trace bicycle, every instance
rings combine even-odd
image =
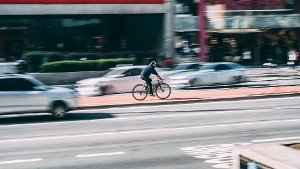
[[[169,85],[163,82],[163,80],[158,80],[158,83],[154,86],[153,87],[153,92],[155,92],[156,96],[161,99],[165,99],[169,97],[171,93],[171,89]],[[132,93],[132,94],[135,99],[140,101],[145,99],[147,96],[149,92],[149,87],[146,82],[143,84],[138,84],[133,88]]]

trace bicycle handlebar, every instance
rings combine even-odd
[[[162,79],[157,79],[158,82],[163,82],[165,80],[161,78]]]

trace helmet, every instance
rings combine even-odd
[[[153,61],[150,63],[151,65],[156,64],[154,65],[158,64],[154,61]]]

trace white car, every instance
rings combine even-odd
[[[53,87],[47,86],[41,82],[37,80],[31,76],[27,75],[10,74],[8,75],[0,75],[0,115],[8,114],[12,114],[42,112],[47,112],[51,113],[55,117],[65,117],[68,111],[76,108],[76,92],[70,89],[59,87]]]
[[[202,65],[198,71],[186,72],[179,73],[172,75],[168,77],[168,82],[171,87],[178,88],[192,87],[199,86],[205,86],[221,84],[229,84],[240,83],[246,81],[246,69],[242,66],[236,63],[226,62],[222,62],[218,63],[202,63]]]
[[[142,71],[146,66],[147,65],[142,65],[144,66],[127,66],[112,68],[103,76],[99,78],[92,78],[81,80],[77,82],[76,81],[75,88],[76,90],[80,95],[87,96],[102,95],[107,94],[118,93],[131,92],[134,86],[141,83],[145,82],[142,80],[140,75]],[[155,68],[158,73],[163,71],[163,70],[159,68]],[[155,80],[154,78],[151,79]]]
[[[4,63],[0,63],[0,74],[15,74],[19,72],[18,68],[17,67],[18,63],[16,62],[6,62]]]

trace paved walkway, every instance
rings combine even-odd
[[[137,105],[165,104],[172,103],[194,102],[199,101],[205,101],[228,100],[232,100],[248,98],[268,97],[272,97],[284,95],[300,95],[300,86],[275,86],[277,87],[255,88],[237,88],[215,89],[204,89],[182,90],[174,90],[169,98],[165,100],[162,100],[156,97],[152,97],[148,96],[145,100],[141,101],[135,100],[131,94],[132,93],[119,94],[103,96],[93,97],[80,97],[78,100],[78,107],[81,108],[104,107],[124,106]]]

